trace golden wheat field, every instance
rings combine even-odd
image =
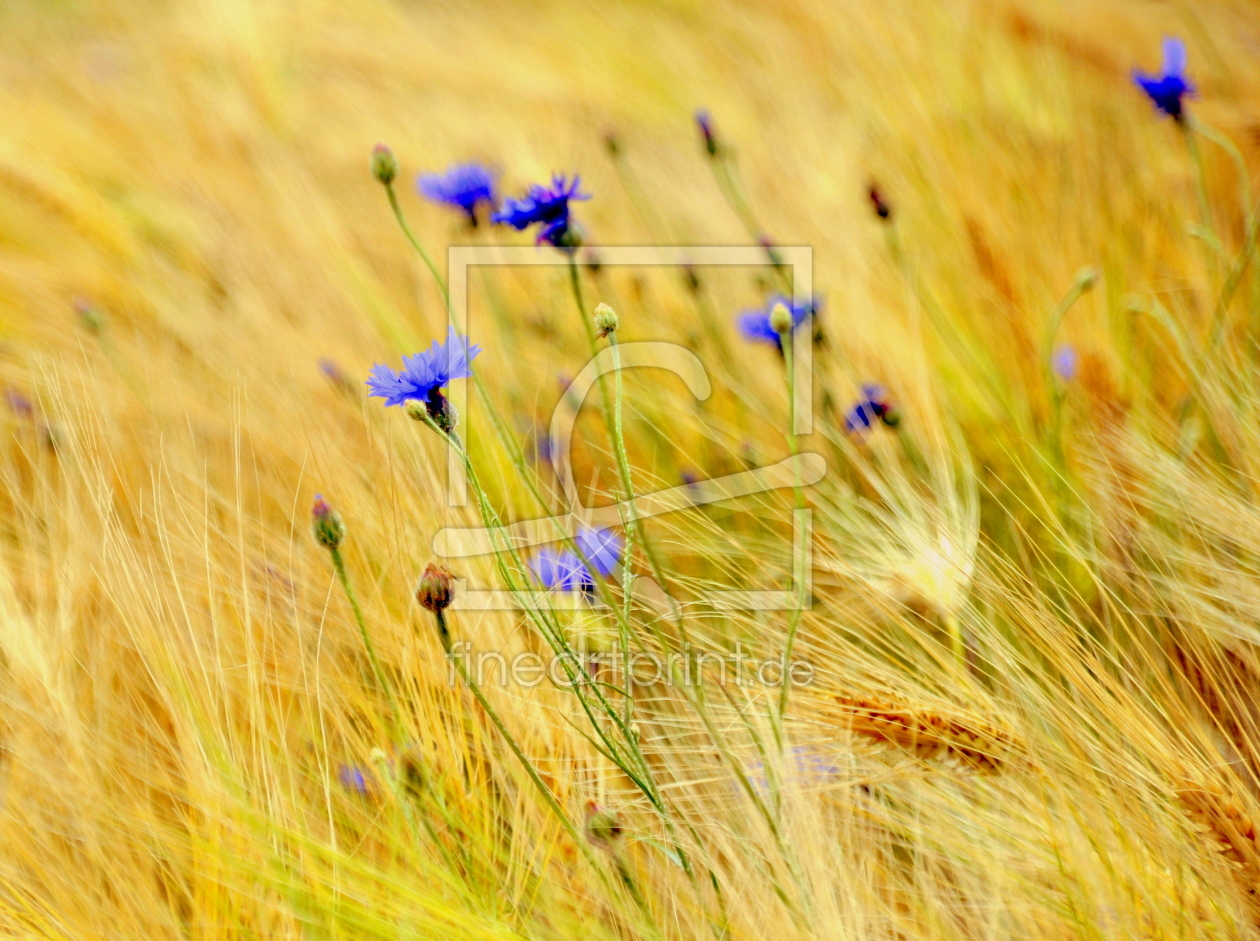
[[[742,0],[354,0],[2,0],[0,31],[0,937],[18,939],[1065,939],[1260,938],[1260,192],[1260,6],[1251,0]]]

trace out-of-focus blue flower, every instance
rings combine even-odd
[[[338,780],[347,789],[360,794],[368,794],[371,789],[371,773],[360,767],[342,764],[338,770]]]
[[[792,316],[793,332],[818,311],[818,305],[816,301],[793,303],[783,296],[776,293],[770,297],[764,307],[742,312],[737,319],[738,326],[745,338],[751,341],[770,343],[781,349],[780,337],[770,324],[770,315],[776,305],[781,303],[788,308]]]
[[[508,225],[520,232],[536,224],[541,226],[536,240],[538,244],[547,243],[566,251],[573,251],[580,241],[575,224],[570,215],[570,201],[590,199],[590,194],[579,193],[580,177],[575,175],[570,183],[564,175],[553,175],[550,188],[534,184],[521,199],[506,199],[501,210],[491,215],[492,222]]]
[[[584,562],[606,577],[613,572],[620,561],[622,550],[622,539],[610,529],[598,529],[582,528],[578,533],[575,540]]]
[[[1061,344],[1054,349],[1052,356],[1052,366],[1055,373],[1061,379],[1065,381],[1071,381],[1076,375],[1078,363],[1078,357],[1074,348],[1069,344]]]
[[[1149,75],[1139,70],[1133,72],[1133,80],[1148,96],[1159,110],[1180,122],[1183,117],[1183,97],[1193,94],[1194,90],[1185,77],[1185,71],[1187,59],[1184,43],[1179,39],[1167,36],[1163,42],[1163,63],[1161,75]]]
[[[545,546],[530,562],[530,567],[541,584],[550,590],[565,591],[579,590],[594,591],[594,580],[589,571],[576,554],[569,550],[558,550]]]
[[[877,384],[867,384],[862,386],[862,394],[859,400],[846,414],[844,421],[844,432],[849,433],[863,433],[868,432],[876,421],[881,421],[889,427],[895,427],[901,419],[893,400],[887,389]]]
[[[10,387],[5,389],[5,394],[6,400],[11,410],[17,415],[24,417],[31,417],[33,414],[33,406],[30,400],[24,394],[17,390]]]
[[[452,380],[471,376],[470,362],[482,351],[478,345],[469,345],[467,337],[459,337],[452,326],[444,343],[434,340],[428,350],[409,357],[403,356],[404,369],[397,373],[383,365],[375,364],[367,381],[371,397],[384,398],[386,407],[400,405],[409,399],[427,401],[431,395]]]
[[[476,206],[481,203],[494,204],[494,174],[489,168],[476,163],[454,164],[441,174],[432,173],[420,175],[415,182],[418,192],[427,199],[461,210],[466,213],[472,226],[477,226]]]

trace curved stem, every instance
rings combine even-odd
[[[400,717],[394,695],[378,658],[366,625],[365,619],[349,579],[339,548],[332,546],[329,550],[335,571],[353,611],[365,649],[368,655],[376,681],[387,698],[396,732],[400,729]]]
[[[392,183],[387,183],[385,187],[390,206],[397,221],[405,236],[415,250],[420,256],[434,278],[442,295],[444,305],[449,313],[450,306],[449,293],[445,280],[428,254],[411,230],[404,217]]]

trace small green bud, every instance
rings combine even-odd
[[[316,541],[329,550],[337,549],[344,538],[345,528],[339,515],[331,509],[321,495],[317,493],[312,510],[313,524],[313,531]]]
[[[1097,269],[1091,266],[1086,266],[1077,273],[1076,280],[1082,291],[1087,291],[1092,289],[1099,277]]]
[[[396,157],[388,146],[382,143],[377,143],[373,149],[371,156],[371,170],[375,179],[383,185],[390,185],[398,175],[399,167]]]
[[[769,317],[769,323],[772,329],[777,333],[781,335],[790,333],[793,325],[793,319],[792,314],[785,304],[779,302],[774,305]]]
[[[617,330],[619,323],[618,315],[612,307],[605,303],[599,303],[594,310],[594,323],[600,338],[606,337]]]

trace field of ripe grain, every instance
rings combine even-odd
[[[1157,941],[1260,938],[1260,28],[1255,0],[758,0],[3,0],[0,35],[0,937],[18,939],[475,939]],[[472,215],[433,198],[483,181]]]

